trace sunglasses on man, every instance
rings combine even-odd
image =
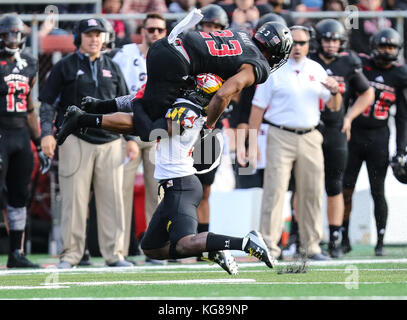
[[[151,34],[155,33],[156,29],[160,34],[162,33],[166,30],[165,28],[151,27],[147,28],[146,27],[147,32]]]

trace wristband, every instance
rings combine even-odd
[[[335,96],[340,92],[338,91],[334,93],[332,92],[330,92],[332,96]]]

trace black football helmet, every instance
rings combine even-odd
[[[400,36],[398,32],[391,28],[386,28],[375,33],[370,39],[371,55],[375,62],[381,64],[386,64],[390,62],[396,61],[398,58],[399,52],[402,46],[402,41]],[[380,45],[389,45],[397,47],[395,54],[381,53],[377,50]]]
[[[268,22],[278,22],[286,26],[287,26],[287,24],[284,18],[281,16],[275,13],[273,13],[271,12],[260,17],[256,26],[256,31],[263,25]]]
[[[102,24],[106,31],[104,34],[104,36],[102,48],[102,52],[106,52],[108,48],[109,49],[114,49],[116,37],[115,32],[112,25],[108,20],[104,18],[100,18]]]
[[[293,41],[291,33],[287,26],[277,22],[267,22],[261,26],[253,36],[253,41],[262,52],[267,52],[269,56],[268,61],[272,72],[276,70],[280,67],[287,62],[290,53],[292,48]]]
[[[393,158],[390,163],[393,173],[396,179],[400,182],[404,184],[407,184],[407,155],[405,154],[403,155],[398,155],[394,157]]]
[[[322,46],[322,38],[329,39],[340,39],[340,45],[338,53],[346,49],[347,41],[347,34],[345,29],[341,22],[337,20],[333,19],[324,19],[317,23],[315,27],[316,39],[317,44],[318,48],[318,51],[328,59],[332,58],[337,55],[324,52]]]
[[[0,52],[7,55],[12,56],[18,52],[22,51],[24,49],[26,40],[26,35],[23,21],[16,15],[12,14],[7,14],[0,17]]]
[[[200,9],[203,16],[203,19],[199,22],[200,24],[205,23],[212,23],[220,25],[223,29],[225,29],[229,27],[229,23],[227,14],[225,10],[220,6],[216,4],[210,4]]]

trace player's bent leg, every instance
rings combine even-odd
[[[151,259],[158,260],[164,260],[169,259],[170,256],[169,251],[170,245],[169,243],[163,247],[155,249],[143,249],[144,254],[149,258]]]

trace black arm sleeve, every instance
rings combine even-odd
[[[45,102],[42,102],[40,107],[39,114],[40,116],[41,134],[42,137],[49,135],[52,135],[53,131],[53,123],[55,112],[55,110],[53,106]]]

